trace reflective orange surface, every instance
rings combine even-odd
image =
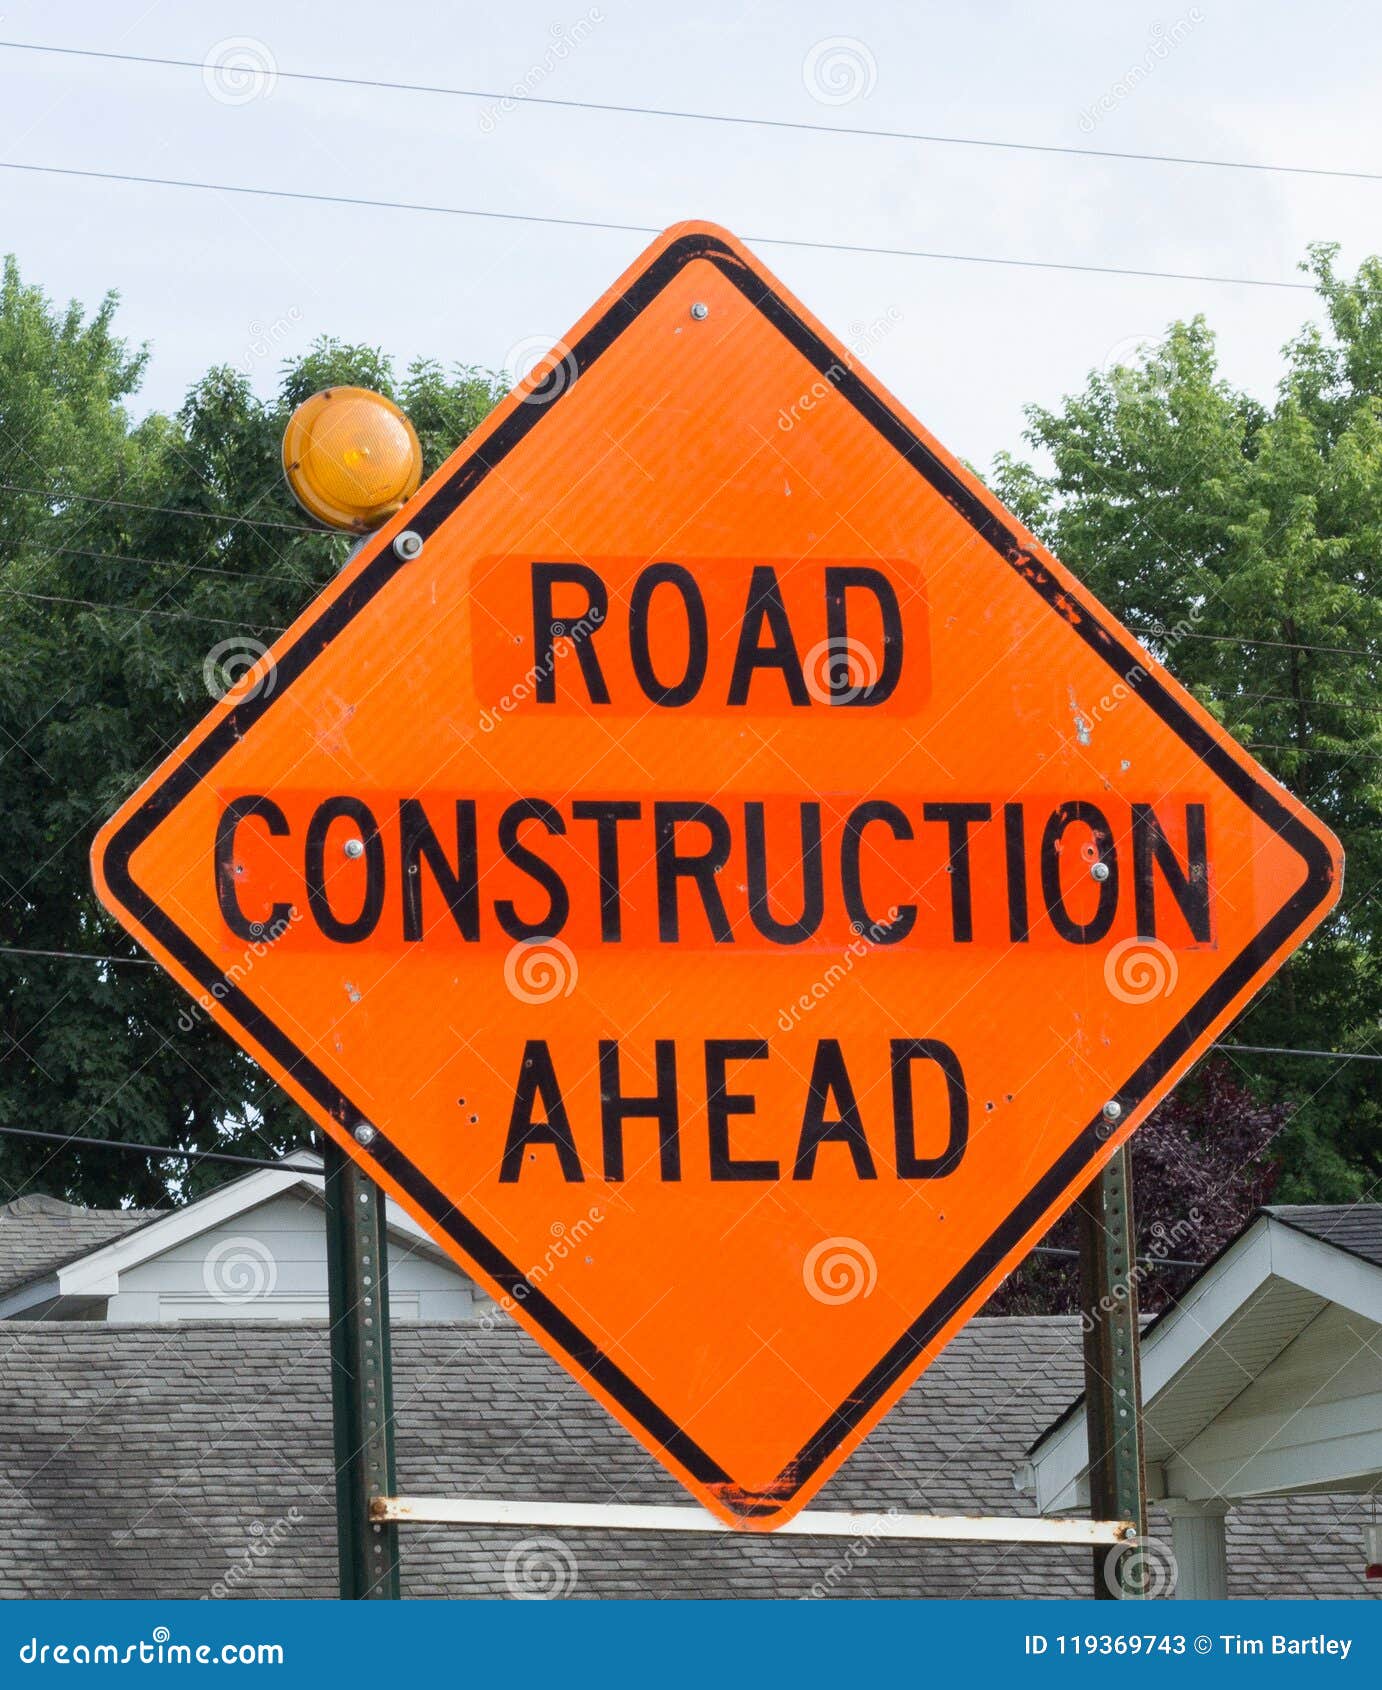
[[[162,963],[525,1327],[711,1508],[741,1527],[768,1529],[794,1514],[1336,899],[1339,847],[729,235],[701,224],[669,230],[360,555],[102,832],[93,859],[101,896]],[[404,564],[389,544],[403,526],[424,535],[422,556]],[[352,1137],[361,1120],[379,1131],[368,1153]]]

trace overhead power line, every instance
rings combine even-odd
[[[1252,753],[1261,752],[1286,753],[1304,756],[1321,756],[1347,759],[1382,760],[1382,753],[1349,746],[1333,747],[1293,744],[1280,744],[1246,743],[1243,748]]]
[[[45,594],[0,585],[0,596],[85,609],[97,612],[107,612],[211,625],[218,625],[242,630],[246,628],[276,634],[287,631],[282,627],[260,623],[246,623],[242,620],[181,610],[163,610],[156,607],[142,607],[138,605],[86,600],[81,598]]]
[[[1290,1047],[1274,1047],[1229,1043],[1216,1043],[1211,1048],[1224,1051],[1301,1058],[1324,1059],[1336,1061],[1382,1061],[1382,1054],[1365,1052],[1340,1052]]]
[[[52,176],[210,192],[293,201],[480,219],[512,223],[651,235],[663,232],[659,226],[343,195],[9,161],[0,161],[0,169]],[[753,245],[974,264],[1055,272],[1118,276],[1315,292],[1311,283],[1121,266],[1089,264],[780,237],[751,235],[743,237]]]
[[[107,507],[186,518],[256,526],[332,538],[338,537],[324,528],[302,523],[294,523],[249,515],[202,511],[181,507],[170,507],[58,489],[44,490],[0,481],[0,490],[26,495],[57,503],[75,500]]]
[[[1375,659],[1382,658],[1382,652],[1371,648],[1356,648],[1285,641],[1232,634],[1222,634],[1185,630],[1178,628],[1147,628],[1128,622],[1127,627],[1142,640],[1167,641],[1173,645],[1183,638],[1257,646],[1269,648],[1336,655],[1352,655]]]
[[[434,96],[483,100],[507,106],[527,105],[814,134],[1178,166],[1381,182],[1382,173],[1320,166],[1302,166],[1179,154],[1155,153],[875,128],[547,96],[509,91],[457,87],[276,68],[257,72],[246,66],[245,74],[268,78]],[[0,48],[66,56],[216,72],[217,61],[123,53],[26,42],[0,41]]]
[[[243,583],[247,576],[244,569],[233,570],[188,562],[179,557],[155,558],[104,552],[62,545],[43,540],[31,543],[36,551],[116,564],[136,565],[153,569],[173,569],[225,578]]]
[[[215,1151],[189,1151],[163,1146],[150,1146],[131,1141],[104,1139],[11,1127],[0,1127],[0,1136],[13,1137],[87,1148],[114,1150],[139,1154],[150,1160],[179,1159],[192,1163],[205,1161],[291,1173],[295,1172],[321,1175],[322,1169],[318,1166],[295,1166],[285,1162]]]
[[[1325,698],[1317,697],[1298,699],[1293,694],[1277,693],[1244,692],[1229,695],[1214,701],[1225,704],[1266,701],[1287,703],[1308,710],[1323,708],[1352,710],[1365,714],[1382,714],[1382,705],[1361,699],[1353,694],[1338,698]]]
[[[151,959],[105,955],[101,954],[0,945],[0,954],[49,959],[78,960],[114,965],[151,967],[158,966]]]

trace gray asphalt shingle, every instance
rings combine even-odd
[[[1355,1255],[1382,1268],[1382,1204],[1358,1203],[1347,1205],[1270,1205],[1264,1211],[1284,1224]]]
[[[14,1290],[160,1217],[160,1210],[87,1209],[44,1195],[24,1195],[0,1206],[0,1295]]]
[[[331,1596],[336,1588],[326,1327],[317,1322],[223,1322],[154,1326],[0,1323],[0,1414],[8,1431],[0,1461],[0,1595],[122,1597]],[[415,1597],[505,1596],[526,1584],[580,1596],[733,1597],[1075,1596],[1088,1593],[1088,1551],[748,1536],[407,1527],[403,1534],[404,1592]],[[393,1333],[400,1490],[415,1495],[684,1504],[682,1490],[523,1334],[506,1326],[408,1324]],[[973,1321],[820,1496],[822,1508],[1009,1514],[1032,1512],[1010,1478],[1032,1438],[1080,1388],[1078,1322],[1061,1317]],[[1318,1497],[1245,1506],[1230,1516],[1230,1583],[1236,1595],[1364,1596],[1359,1499]]]

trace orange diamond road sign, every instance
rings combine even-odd
[[[1334,903],[1343,866],[1336,842],[739,244],[716,227],[684,224],[666,232],[323,593],[100,833],[93,857],[105,904],[218,1022],[556,1358],[715,1513],[740,1528],[772,1529],[800,1508]]]

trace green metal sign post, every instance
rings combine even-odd
[[[1135,1526],[1138,1545],[1126,1550],[1094,1551],[1094,1595],[1098,1599],[1138,1598],[1145,1594],[1136,1572],[1143,1566],[1146,1512],[1141,1409],[1138,1305],[1130,1148],[1125,1144],[1079,1198],[1081,1271],[1086,1410],[1089,1456],[1089,1506],[1092,1519],[1127,1520]]]
[[[370,1519],[370,1502],[395,1492],[391,1356],[386,1277],[387,1245],[383,1194],[370,1178],[329,1140],[324,1146],[331,1368],[340,1592],[342,1599],[397,1599],[401,1596],[397,1526]]]

